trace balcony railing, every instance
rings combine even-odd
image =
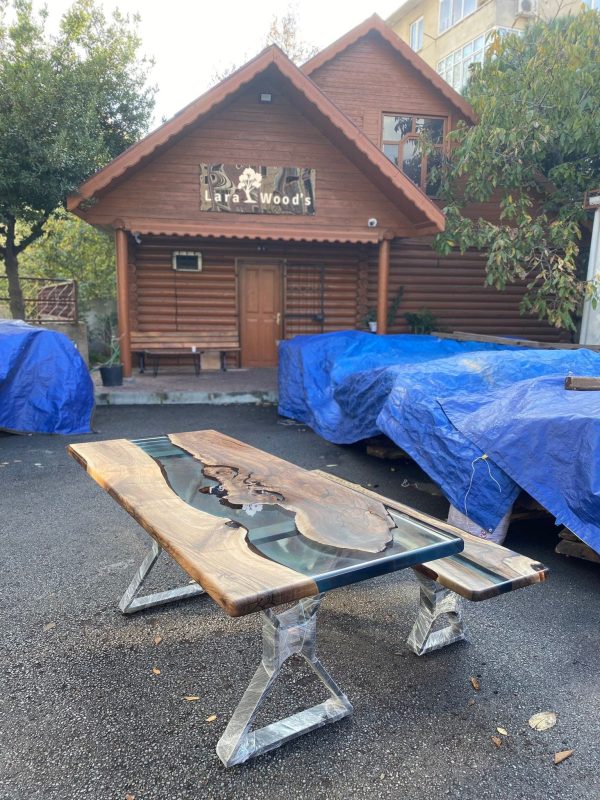
[[[78,322],[78,304],[77,281],[58,278],[20,277],[20,282],[24,298],[26,320],[32,322],[67,321]],[[0,316],[10,317],[8,285],[8,280],[6,276],[0,276]]]

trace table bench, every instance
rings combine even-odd
[[[420,603],[417,617],[406,644],[419,656],[468,638],[468,632],[462,620],[462,599],[478,602],[546,580],[549,571],[544,565],[495,543],[475,536],[461,529],[458,534],[464,539],[464,549],[459,553],[431,562],[427,562],[412,567],[420,585]],[[361,486],[332,475],[327,475],[331,480],[355,490],[368,497],[378,498],[385,503],[389,502],[385,498]],[[416,517],[424,520],[432,518],[399,503],[394,507],[409,510]],[[454,526],[438,521],[439,525],[453,531],[457,530]],[[448,624],[444,627],[438,627],[445,616]]]
[[[352,705],[316,655],[316,616],[324,593],[339,587],[408,567],[424,569],[440,582],[449,569],[439,565],[456,556],[466,546],[463,533],[451,525],[318,471],[307,471],[215,431],[202,431],[136,440],[117,440],[69,445],[68,452],[85,468],[89,475],[135,518],[155,541],[118,605],[125,614],[207,592],[231,617],[261,612],[264,656],[217,746],[218,755],[227,767],[280,746],[295,737],[352,714]],[[254,731],[252,723],[286,660],[295,654],[301,656],[321,680],[329,695],[326,701]],[[194,581],[182,587],[139,597],[139,592],[163,548]],[[510,555],[511,581],[530,580],[535,567],[530,560],[499,548]],[[432,614],[458,614],[444,604]],[[508,571],[504,555],[493,569]],[[284,611],[273,609],[285,603],[296,604]]]
[[[146,357],[150,357],[155,377],[158,373],[161,356],[192,356],[196,375],[200,374],[201,368],[201,356],[203,352],[217,351],[220,355],[220,366],[222,371],[226,371],[226,357],[227,353],[240,351],[240,343],[237,331],[230,331],[216,331],[209,333],[199,333],[191,331],[171,331],[167,332],[151,331],[132,331],[131,336],[131,350],[139,354],[139,366],[141,374],[145,371]]]

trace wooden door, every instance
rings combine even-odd
[[[277,340],[281,338],[282,324],[282,301],[281,268],[279,264],[260,264],[246,263],[240,265],[240,315],[241,363],[243,367],[277,367]]]

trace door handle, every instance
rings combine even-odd
[[[281,322],[281,312],[277,312],[276,317],[276,323],[278,326]]]

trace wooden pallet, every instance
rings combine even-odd
[[[560,540],[555,549],[556,553],[572,557],[583,559],[591,562],[600,564],[600,556],[590,547],[582,541],[574,534],[566,528],[562,528],[559,534]]]

